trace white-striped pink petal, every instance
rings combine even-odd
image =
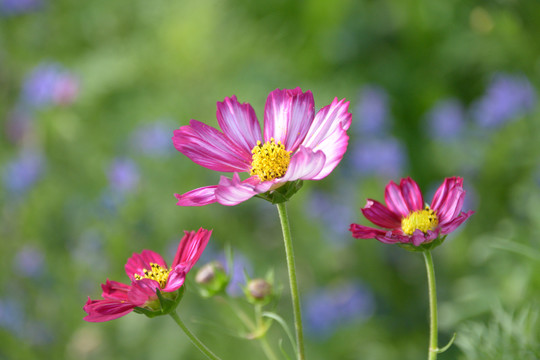
[[[339,101],[336,97],[331,104],[324,107],[315,115],[315,118],[302,145],[312,149],[316,151],[320,150],[324,152],[326,157],[326,162],[324,168],[314,180],[319,180],[330,174],[340,162],[347,148],[349,138],[346,132],[350,126],[351,122],[352,116],[348,111],[349,102],[347,102],[343,99]]]
[[[274,183],[273,181],[269,181],[261,183],[260,184],[258,176],[253,176],[243,181],[240,180],[239,175],[235,173],[232,179],[222,176],[216,191],[216,198],[219,203],[223,205],[230,206],[236,205],[260,193],[264,193],[270,189]]]
[[[299,180],[311,180],[317,176],[323,168],[326,160],[324,153],[322,151],[314,152],[310,149],[301,146],[298,152],[292,155],[287,171],[284,177],[276,180],[279,182],[283,182]]]
[[[195,189],[183,194],[175,194],[175,196],[178,200],[177,205],[180,206],[202,206],[207,205],[213,203],[217,201],[215,194],[217,188],[217,184],[212,186],[208,186]]]
[[[241,148],[235,144],[230,140],[225,135],[214,128],[196,120],[191,120],[190,125],[181,127],[180,129],[174,131],[173,142],[176,149],[196,163],[212,170],[224,172],[240,172],[249,171],[251,163],[251,152]]]
[[[217,102],[217,121],[224,134],[234,143],[249,153],[257,143],[257,141],[262,140],[261,133],[261,129],[254,110],[249,103],[240,104],[237,100],[236,95],[226,99],[222,102]]]
[[[277,89],[269,94],[265,107],[264,120],[264,140],[269,142],[272,137],[276,142],[280,141],[288,151],[296,151],[298,147],[304,139],[314,119],[314,100],[311,91],[304,92],[298,87],[292,90],[288,89],[281,90]]]

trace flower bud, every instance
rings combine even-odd
[[[195,280],[199,285],[199,289],[200,293],[203,297],[211,297],[223,291],[226,287],[230,279],[227,275],[223,266],[220,262],[216,261],[209,263],[200,268],[196,275]]]
[[[266,280],[261,278],[257,278],[249,281],[247,285],[246,291],[246,295],[248,299],[251,303],[261,303],[265,304],[270,300],[273,294],[273,288],[271,284]]]

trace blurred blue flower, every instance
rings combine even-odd
[[[133,160],[126,158],[115,158],[109,167],[108,172],[108,178],[110,187],[112,191],[122,194],[132,191],[137,187],[140,178],[138,166]]]
[[[169,125],[167,121],[159,121],[152,123],[143,125],[136,129],[132,136],[132,146],[138,151],[150,156],[162,156],[173,153],[174,148],[172,140],[171,140],[174,127],[173,125]]]
[[[355,116],[357,125],[355,130],[362,136],[380,136],[385,134],[388,128],[389,114],[388,96],[386,92],[383,88],[373,85],[367,85],[361,90],[359,102],[355,109]]]
[[[406,165],[407,157],[406,150],[402,143],[397,139],[389,137],[382,139],[374,139],[359,141],[354,144],[352,149],[349,154],[348,159],[356,173],[361,176],[369,176],[373,175],[388,178],[395,178],[401,175]]]
[[[460,101],[456,99],[446,99],[437,102],[426,116],[429,132],[430,135],[438,140],[446,141],[458,138],[463,132],[465,125],[465,116],[464,109]]]
[[[36,278],[41,276],[43,272],[45,260],[44,255],[41,251],[34,247],[28,246],[24,246],[21,250],[17,252],[13,261],[13,268],[17,270],[17,274],[27,277],[32,278]]]
[[[43,0],[0,0],[0,15],[9,16],[17,15],[33,11],[38,9],[43,6]]]
[[[322,338],[328,338],[341,327],[351,324],[362,322],[371,317],[375,308],[375,303],[374,298],[370,290],[363,285],[356,282],[345,282],[337,285],[317,289],[306,295],[304,309],[306,329],[308,333],[315,337]]]
[[[232,269],[229,269],[229,264],[225,261],[225,257],[219,260],[225,264],[225,269],[227,273],[230,277],[230,280],[226,290],[229,295],[234,296],[240,296],[244,294],[242,287],[246,285],[245,273],[249,274],[253,273],[252,265],[249,259],[245,256],[239,252],[235,251],[233,255],[233,264]]]
[[[527,77],[518,75],[502,74],[495,75],[490,83],[485,95],[472,105],[472,114],[479,126],[486,128],[493,128],[501,125],[508,121],[527,114],[533,109],[536,103],[536,92]]]
[[[41,154],[33,150],[22,150],[15,159],[5,165],[3,171],[3,181],[6,189],[13,194],[20,195],[26,191],[39,180],[44,170],[44,160]]]
[[[3,328],[15,334],[15,335],[22,336],[24,329],[24,313],[20,302],[13,299],[0,299],[0,328]]]
[[[40,108],[52,105],[64,105],[72,103],[78,95],[79,87],[78,81],[72,73],[65,69],[60,65],[56,63],[42,63],[36,67],[27,76],[24,81],[22,93],[22,102],[33,107]]]

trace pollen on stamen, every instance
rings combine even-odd
[[[434,211],[428,206],[423,210],[419,210],[411,213],[406,217],[402,219],[401,224],[402,230],[405,234],[409,235],[413,235],[414,231],[418,229],[426,234],[428,230],[434,230],[438,225],[438,218]]]
[[[252,161],[250,173],[252,175],[257,175],[261,181],[267,181],[282,177],[285,175],[289,165],[291,152],[286,150],[284,145],[279,141],[276,143],[273,137],[271,140],[262,144],[260,140],[252,150]]]
[[[170,270],[162,267],[155,263],[150,263],[151,269],[143,269],[143,274],[145,275],[134,274],[134,278],[137,280],[145,279],[145,278],[157,281],[160,285],[161,288],[164,288],[166,285]]]

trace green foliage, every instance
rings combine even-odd
[[[540,324],[538,321],[538,306],[528,306],[513,312],[508,312],[499,306],[493,312],[492,318],[485,322],[467,322],[460,326],[459,333],[456,343],[460,347],[464,354],[463,359],[492,359],[494,360],[517,359],[531,360],[540,358]]]

